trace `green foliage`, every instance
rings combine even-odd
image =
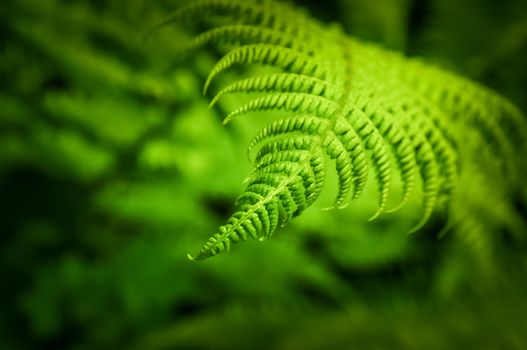
[[[478,84],[483,82],[513,100],[525,113],[523,48],[521,31],[510,30],[522,21],[522,0],[508,0],[496,6],[490,1],[426,1],[424,12],[420,1],[298,1],[299,6],[285,5],[284,15],[301,13],[306,25],[287,35],[246,22],[245,14],[232,22],[228,12],[204,12],[143,36],[172,11],[194,1],[96,0],[5,0],[0,7],[0,288],[0,349],[165,349],[428,348],[525,348],[527,329],[525,323],[526,254],[525,185],[515,181],[524,171],[521,131],[506,123],[495,129],[504,100]],[[425,129],[410,126],[430,99],[443,101],[430,111],[447,143],[425,136],[435,153],[453,144],[458,177],[450,202],[443,180],[448,157],[438,164],[441,191],[428,222],[414,235],[405,235],[423,218],[423,184],[419,170],[402,173],[390,142],[380,133],[391,167],[385,210],[374,221],[368,221],[379,209],[379,185],[371,155],[359,135],[348,140],[365,158],[353,158],[351,179],[334,165],[344,160],[322,154],[318,171],[324,171],[324,190],[312,186],[319,198],[263,245],[250,239],[240,248],[193,265],[186,258],[187,250],[202,243],[232,213],[245,176],[259,176],[245,159],[250,147],[250,160],[283,136],[266,137],[289,128],[305,128],[288,136],[304,137],[330,122],[329,112],[350,94],[364,90],[377,96],[354,94],[356,106],[395,107],[400,99],[413,103],[417,112],[397,120],[410,142]],[[305,75],[300,64],[282,68],[259,64],[234,64],[212,78],[204,98],[201,87],[222,54],[266,39],[269,45],[287,44],[289,58],[324,61],[315,77]],[[447,83],[443,71],[365,43],[373,41],[417,55],[479,81],[475,84],[449,74]],[[330,83],[350,77],[318,75],[329,62],[333,73],[349,48],[349,68],[355,71],[349,86]],[[356,201],[344,210],[325,211],[348,188],[350,192],[338,206],[345,206],[355,195]],[[260,110],[252,116],[234,115],[227,127],[220,122],[233,111],[248,111],[257,106]],[[261,164],[272,161],[297,155],[290,151],[262,157]],[[359,114],[357,123],[369,115],[373,124],[383,122],[366,109]],[[290,172],[293,163],[269,166],[272,171]],[[352,46],[338,47],[331,53],[334,37]],[[407,192],[407,200],[396,214],[386,213],[401,203]],[[482,73],[471,62],[487,62]],[[422,99],[408,99],[423,88]],[[289,98],[267,97],[284,91]],[[280,221],[287,217],[285,208],[279,208]],[[439,96],[438,84],[451,95]],[[403,114],[388,109],[382,116]],[[360,40],[341,33],[340,26]],[[350,130],[345,119],[337,126]],[[338,153],[338,144],[325,147]],[[319,41],[316,52],[307,49]],[[296,103],[309,98],[314,104]],[[307,180],[315,174],[301,172]],[[512,50],[499,49],[501,42]]]
[[[264,127],[250,143],[249,152],[258,147],[246,190],[236,201],[236,212],[203,247],[196,259],[202,259],[230,249],[231,242],[246,241],[248,236],[262,241],[274,233],[280,222],[284,226],[294,217],[299,215],[317,199],[325,183],[327,168],[326,157],[334,161],[338,180],[338,195],[332,207],[343,208],[360,198],[372,169],[379,194],[378,208],[370,221],[385,212],[393,175],[397,171],[402,183],[402,199],[391,211],[397,211],[407,203],[418,177],[421,183],[423,215],[411,232],[419,230],[431,217],[439,201],[446,201],[445,210],[452,211],[454,222],[458,211],[453,204],[460,176],[471,177],[468,162],[476,163],[474,172],[480,172],[491,165],[477,162],[475,149],[487,148],[493,157],[500,162],[498,166],[508,185],[505,191],[514,191],[521,187],[516,174],[521,171],[518,154],[525,155],[527,130],[523,114],[508,101],[481,86],[416,60],[411,60],[347,36],[337,29],[328,28],[287,5],[266,1],[249,2],[216,0],[195,2],[175,12],[160,26],[184,20],[196,23],[218,15],[213,28],[195,37],[183,50],[183,54],[207,44],[230,46],[227,52],[210,71],[204,87],[205,94],[215,78],[233,66],[260,64],[276,68],[283,72],[258,74],[234,82],[220,90],[212,100],[213,105],[226,95],[236,93],[260,94],[248,102],[230,112],[224,120],[224,125],[240,115],[262,111],[285,111],[291,114]]]

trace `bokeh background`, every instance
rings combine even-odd
[[[144,34],[184,0],[2,0],[0,12],[0,349],[361,349],[526,349],[527,345],[527,260],[526,207],[513,202],[523,234],[512,235],[505,229],[473,230],[471,235],[439,234],[445,218],[438,216],[416,235],[404,234],[416,218],[415,207],[368,222],[375,206],[376,196],[365,196],[359,203],[343,211],[323,212],[324,199],[264,243],[250,242],[234,246],[231,252],[197,264],[187,261],[186,253],[194,253],[229,215],[251,167],[244,150],[259,126],[246,117],[225,128],[220,123],[230,105],[208,109],[209,97],[202,96],[201,87],[218,54],[213,48],[201,50],[182,62],[175,53],[192,34],[182,26],[166,27],[144,41]],[[493,88],[527,111],[527,0],[300,0],[295,2],[321,21],[338,23],[346,32],[412,56],[418,56]],[[493,206],[492,198],[482,198],[480,206]]]

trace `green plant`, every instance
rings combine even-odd
[[[454,225],[461,220],[466,227],[467,204],[458,203],[456,190],[463,176],[469,179],[484,172],[490,174],[495,170],[503,178],[501,190],[508,192],[518,187],[518,160],[525,150],[524,140],[527,133],[523,115],[515,106],[488,89],[435,67],[347,36],[337,27],[327,27],[292,6],[272,1],[240,1],[206,0],[193,3],[176,11],[160,26],[179,21],[202,22],[213,28],[196,36],[181,50],[182,55],[208,44],[215,44],[228,51],[212,69],[205,83],[204,93],[208,92],[216,77],[236,65],[262,65],[276,68],[234,82],[221,89],[212,100],[211,107],[228,94],[251,93],[260,95],[231,111],[224,120],[224,125],[242,115],[258,111],[287,112],[261,130],[249,145],[249,153],[257,147],[254,169],[246,180],[248,187],[237,200],[235,213],[208,241],[197,256],[199,260],[229,249],[231,242],[245,241],[248,236],[262,241],[274,233],[280,222],[284,225],[311,205],[319,196],[324,186],[328,169],[328,159],[334,161],[338,180],[338,191],[333,208],[343,208],[360,198],[372,169],[379,195],[378,208],[371,220],[386,212],[397,211],[407,203],[417,181],[421,182],[423,213],[411,232],[419,230],[430,218],[438,206],[449,213],[449,219]],[[387,204],[395,172],[400,176],[402,193],[398,204],[387,210]]]
[[[196,264],[188,263],[187,249],[199,246],[233,211],[235,198],[245,189],[242,181],[253,165],[244,158],[252,137],[275,119],[296,113],[273,109],[233,120],[226,128],[220,123],[224,116],[259,94],[226,93],[209,109],[210,96],[202,96],[200,86],[224,49],[234,48],[228,41],[210,42],[204,47],[184,52],[187,58],[174,64],[179,49],[207,25],[233,23],[222,11],[177,25],[167,26],[144,42],[143,34],[157,24],[176,6],[196,0],[5,0],[0,7],[0,74],[4,83],[0,87],[0,226],[1,238],[0,349],[76,348],[199,349],[424,348],[526,348],[527,229],[521,183],[513,183],[497,162],[489,137],[472,129],[463,140],[455,126],[456,152],[459,157],[459,179],[449,204],[440,196],[433,214],[418,234],[405,235],[418,221],[422,206],[420,176],[416,172],[414,188],[401,211],[367,222],[379,205],[373,168],[359,199],[345,210],[322,211],[336,199],[338,179],[333,161],[325,159],[325,188],[309,208],[263,244],[251,239],[230,253]],[[286,0],[303,6],[324,23],[336,21],[357,38],[424,58],[491,87],[526,111],[523,84],[527,69],[522,58],[522,0],[492,1],[459,0],[401,1],[342,0],[314,1]],[[235,66],[214,77],[209,90],[214,94],[237,79],[270,72],[283,73],[279,68],[257,64]],[[510,167],[524,174],[520,134],[504,125],[519,160]],[[394,172],[386,209],[397,205],[403,194],[403,183]],[[437,4],[451,8],[422,8],[423,4]],[[492,101],[480,99],[486,107]],[[443,227],[448,234],[437,235]]]

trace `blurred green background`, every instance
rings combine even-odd
[[[474,228],[471,234],[437,236],[443,222],[440,216],[415,235],[404,235],[416,218],[412,208],[368,222],[375,206],[376,196],[367,196],[345,211],[321,212],[325,198],[264,243],[250,242],[234,246],[231,252],[200,263],[189,263],[185,253],[194,253],[230,214],[250,167],[244,148],[261,125],[245,117],[225,128],[220,125],[230,103],[208,110],[208,98],[201,95],[201,86],[218,55],[214,49],[203,50],[174,66],[176,51],[193,34],[178,26],[164,28],[145,41],[143,35],[183,1],[111,0],[3,0],[0,9],[0,349],[444,349],[477,348],[492,349],[527,349],[527,235],[511,237],[506,230],[495,229],[491,234]],[[315,17],[327,22],[338,22],[349,33],[413,56],[419,56],[493,88],[527,111],[527,0],[353,0],[297,1]],[[525,234],[525,207],[517,204],[521,222]]]

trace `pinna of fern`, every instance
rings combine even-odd
[[[208,93],[216,77],[233,66],[263,65],[275,68],[278,72],[258,74],[242,78],[220,89],[211,100],[211,107],[226,95],[241,93],[255,95],[252,99],[229,113],[224,120],[224,124],[251,112],[262,111],[286,111],[286,117],[272,121],[257,134],[249,146],[249,152],[255,150],[254,166],[245,191],[237,200],[235,213],[206,243],[196,257],[188,258],[200,260],[230,249],[231,243],[245,241],[248,237],[263,240],[270,236],[280,224],[284,225],[300,214],[318,198],[324,186],[328,158],[334,162],[338,184],[338,191],[332,208],[343,208],[360,198],[371,173],[378,189],[378,207],[371,220],[386,212],[397,211],[406,204],[412,192],[420,183],[422,195],[422,213],[411,232],[417,231],[427,222],[440,202],[446,203],[444,210],[453,210],[449,207],[465,162],[474,156],[466,145],[471,134],[478,135],[479,143],[471,149],[486,148],[510,182],[511,189],[518,183],[517,164],[525,149],[526,127],[523,114],[509,102],[483,87],[440,69],[360,41],[341,32],[338,28],[326,26],[287,4],[264,0],[200,0],[176,10],[159,27],[177,22],[191,23],[202,22],[212,27],[194,38],[182,48],[180,55],[189,55],[195,50],[210,44],[227,48],[227,52],[212,68],[204,86],[204,93]],[[397,206],[388,209],[387,204],[394,173],[401,179],[402,195]]]

